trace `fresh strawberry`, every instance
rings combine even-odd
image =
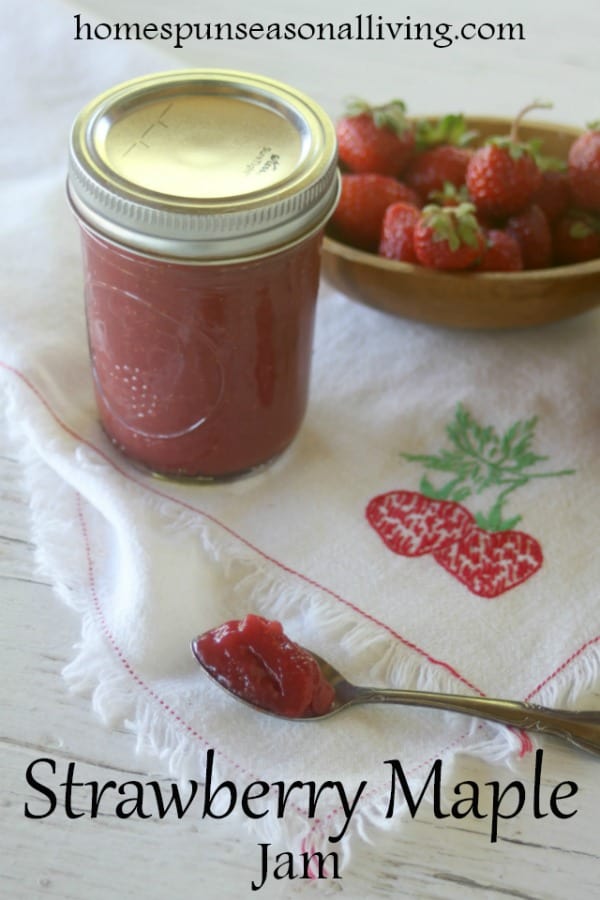
[[[403,490],[396,490],[376,496],[368,503],[365,514],[369,523],[378,534],[386,546],[396,554],[411,557],[421,556],[446,547],[460,540],[462,536],[475,526],[475,520],[471,513],[457,502],[429,498],[418,492]]]
[[[485,240],[481,229],[474,215],[474,207],[470,204],[462,204],[457,207],[441,207],[433,204],[425,207],[414,231],[414,242],[416,255],[419,262],[426,267],[445,270],[463,270],[474,266],[483,255],[485,248]]]
[[[499,229],[484,230],[486,245],[485,253],[477,269],[483,272],[498,272],[521,271],[523,267],[523,263],[520,246],[515,237],[507,232]]]
[[[463,184],[457,187],[447,181],[441,190],[435,190],[430,193],[430,202],[442,206],[458,206],[463,203],[470,203],[470,198],[465,184]],[[479,217],[476,211],[476,217],[479,221]]]
[[[539,207],[531,205],[524,211],[508,219],[506,230],[516,239],[519,244],[525,269],[539,269],[549,267],[552,263],[552,238],[551,231],[545,216]]]
[[[414,248],[414,228],[420,217],[420,210],[413,205],[403,202],[398,202],[388,207],[384,217],[378,254],[387,258],[410,263],[416,263],[417,259]]]
[[[466,170],[472,154],[470,150],[448,144],[442,144],[417,155],[408,166],[403,176],[403,180],[419,194],[424,203],[431,198],[431,193],[443,190],[446,183],[458,188],[465,182]]]
[[[518,127],[523,116],[529,111],[545,104],[536,103],[525,107],[516,118],[508,136],[491,138],[486,144],[475,152],[468,165],[466,176],[467,188],[478,210],[485,214],[493,216],[508,216],[519,212],[527,206],[540,186],[542,178],[532,147],[518,140]]]
[[[591,211],[600,212],[600,122],[593,122],[585,133],[575,140],[570,149],[568,156],[568,166],[569,178],[574,201],[578,206]]]
[[[550,224],[560,218],[570,205],[571,197],[570,185],[566,172],[551,169],[542,172],[542,180],[540,186],[533,196],[532,202],[542,210]]]
[[[440,145],[452,145],[458,147],[467,147],[477,136],[477,132],[468,128],[464,115],[451,113],[439,118],[420,119],[415,123],[416,149],[419,153]]]
[[[348,107],[345,116],[338,121],[336,129],[337,133],[339,159],[346,169],[355,173],[374,173],[391,176],[399,176],[410,159],[414,148],[415,139],[413,126],[406,119],[404,102],[395,100],[383,106],[373,107],[361,100],[354,100]]]
[[[456,542],[434,551],[434,559],[476,595],[490,599],[494,598],[523,582],[533,575],[541,567],[543,560],[542,550],[537,540],[526,533],[512,530],[492,532],[474,526]]]
[[[375,174],[347,174],[342,176],[342,183],[340,199],[331,220],[332,234],[344,242],[361,249],[376,251],[379,245],[383,220],[387,207],[396,202],[401,201],[418,205],[419,199],[415,192],[392,177]]]
[[[489,143],[475,152],[467,167],[466,180],[467,188],[478,209],[487,215],[498,216],[506,216],[520,211],[528,204],[541,183],[541,174],[532,156],[525,151],[511,150],[501,144]]]
[[[572,264],[600,258],[600,216],[595,216],[591,213],[579,210],[570,210],[555,223],[553,231],[553,244],[555,261],[559,264]]]

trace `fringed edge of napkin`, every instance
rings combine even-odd
[[[64,453],[64,436],[57,437],[47,412],[36,417],[37,441],[45,430],[44,459],[29,440],[28,430],[16,416],[19,392],[10,390],[7,419],[31,499],[32,535],[39,574],[50,579],[57,597],[81,616],[81,640],[76,646],[76,655],[62,672],[70,689],[91,696],[93,710],[107,727],[126,726],[136,737],[136,752],[153,755],[177,782],[196,777],[202,771],[208,744],[172,714],[156,692],[119,658],[118,647],[106,652],[109,641],[89,600],[89,572],[73,579],[68,537],[72,537],[75,487],[66,483],[48,461],[54,445],[57,454]],[[448,672],[427,664],[414,653],[402,658],[379,627],[367,621],[357,621],[349,627],[347,611],[333,610],[317,589],[309,591],[306,584],[287,572],[274,573],[265,560],[260,560],[247,548],[241,552],[239,542],[192,512],[177,509],[175,500],[149,495],[144,500],[171,520],[170,529],[196,529],[208,553],[228,569],[240,566],[236,589],[244,592],[250,606],[273,617],[285,617],[300,599],[319,615],[320,627],[327,640],[358,649],[381,642],[381,655],[373,677],[387,683],[406,683],[425,690],[456,690],[456,682]],[[274,842],[293,851],[326,854],[337,851],[342,869],[347,866],[351,853],[351,840],[330,844],[327,822],[312,823],[300,810],[288,810],[285,819],[250,822],[239,813],[239,822],[251,830],[254,837]],[[548,705],[568,705],[596,686],[600,677],[600,642],[591,642],[548,678],[533,700]],[[518,732],[488,723],[484,730],[474,718],[465,739],[440,751],[440,758],[449,761],[458,751],[492,763],[511,763],[535,744],[525,743]],[[385,818],[380,794],[360,802],[348,833],[371,843],[374,831],[389,830],[396,821]],[[235,765],[219,757],[215,758],[215,778],[235,778]],[[90,460],[88,448],[79,448],[71,437],[80,467],[99,464]],[[411,787],[423,781],[408,776]]]

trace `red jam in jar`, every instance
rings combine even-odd
[[[331,709],[334,699],[334,690],[322,675],[318,663],[312,655],[286,636],[280,623],[249,613],[243,620],[230,621],[197,638],[193,647],[195,655],[218,681],[241,698],[261,708],[287,717],[298,718],[322,715]]]
[[[278,456],[296,436],[306,411],[322,229],[336,202],[339,189],[334,128],[322,109],[295,89],[259,76],[221,70],[181,70],[132,80],[105,93],[83,109],[72,131],[68,193],[82,231],[88,335],[96,399],[102,424],[113,442],[133,460],[160,474],[216,479],[245,473]]]

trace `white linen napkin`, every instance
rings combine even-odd
[[[250,782],[341,782],[349,797],[367,783],[350,817],[335,789],[323,790],[315,813],[300,788],[279,818],[275,788],[270,788],[264,817],[251,822],[256,834],[279,842],[282,848],[348,849],[369,824],[389,826],[390,773],[384,761],[399,758],[411,784],[422,782],[435,759],[448,759],[459,750],[501,760],[531,748],[519,733],[457,716],[400,708],[363,707],[318,724],[284,722],[249,711],[207,681],[190,655],[189,642],[199,632],[250,611],[281,620],[289,636],[326,657],[356,683],[441,689],[577,707],[598,676],[600,641],[599,563],[600,401],[598,386],[600,312],[535,330],[498,333],[449,331],[396,319],[351,302],[323,284],[320,294],[309,413],[297,441],[279,461],[259,475],[225,485],[184,485],[146,476],[118,455],[97,423],[87,356],[78,237],[63,195],[69,123],[83,103],[112,83],[166,66],[144,47],[127,57],[106,51],[85,58],[70,51],[48,60],[53,42],[63,38],[64,21],[48,12],[42,39],[31,48],[27,73],[18,62],[28,17],[15,12],[15,41],[6,41],[8,57],[22,73],[6,103],[14,140],[0,146],[3,185],[0,367],[6,423],[20,451],[31,494],[32,528],[41,565],[61,597],[81,614],[82,638],[65,676],[70,686],[90,692],[94,707],[107,726],[127,722],[141,747],[152,750],[173,779],[204,779],[209,750],[214,750],[215,780],[229,779],[242,791]],[[488,536],[501,518],[508,529]],[[437,492],[451,504],[424,498]],[[341,845],[329,842],[344,830]]]

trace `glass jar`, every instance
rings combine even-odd
[[[337,201],[339,187],[334,126],[318,105],[291,87],[255,75],[219,70],[181,70],[135,79],[106,92],[86,107],[75,121],[71,137],[68,194],[81,228],[85,277],[85,299],[94,386],[101,422],[112,441],[130,458],[159,474],[216,479],[245,473],[277,457],[296,436],[306,411],[322,230]]]

